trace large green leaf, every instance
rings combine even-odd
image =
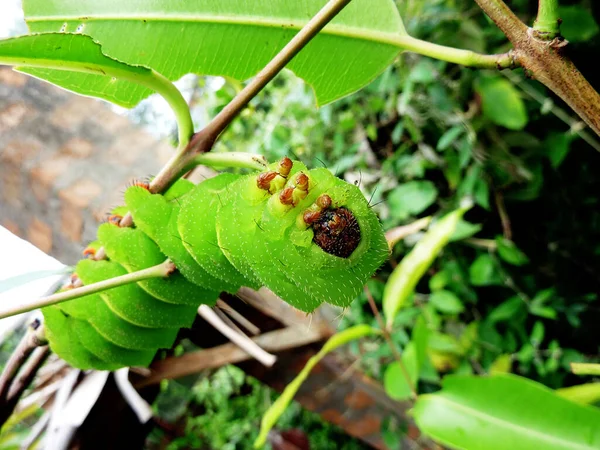
[[[16,66],[18,70],[49,81],[62,87],[86,95],[101,98],[126,107],[133,107],[140,100],[132,93],[136,92],[144,97],[155,91],[161,94],[169,104],[177,116],[180,142],[187,141],[193,131],[193,127],[187,104],[181,94],[169,80],[150,68],[123,63],[104,54],[100,45],[89,36],[80,34],[50,32],[16,37],[0,41],[0,64]]]
[[[464,376],[449,376],[444,379],[442,390],[434,394],[423,395],[419,397],[414,409],[414,416],[417,424],[423,432],[449,447],[472,450],[540,450],[565,450],[572,449],[583,450],[600,449],[600,410],[568,401],[542,385],[527,379],[507,374],[488,377]]]
[[[559,389],[555,392],[560,396],[574,402],[585,404],[592,404],[600,402],[600,383],[588,383],[586,384],[578,385]]]
[[[528,121],[527,111],[524,102],[515,86],[509,81],[503,78],[495,77],[480,77],[476,84],[476,89],[481,97],[483,114],[494,123],[505,127],[512,130],[521,130],[527,125]]]
[[[252,77],[326,4],[326,0],[291,1],[287,0],[178,0],[102,0],[24,0],[24,8],[27,22],[32,32],[55,31],[81,32],[89,35],[101,43],[106,54],[121,61],[151,67],[172,80],[191,72],[202,74],[227,76],[242,80]],[[399,53],[406,33],[393,0],[354,0],[316,37],[295,58],[288,67],[314,87],[319,104],[327,103],[358,90],[376,77]],[[141,89],[135,88],[126,92],[122,90],[119,94],[133,101],[138,101],[148,94]]]
[[[583,42],[590,39],[596,35],[600,30],[590,10],[578,5],[560,6],[558,12],[562,20],[561,27],[561,35],[571,42]]]
[[[136,85],[133,79],[151,78],[152,72],[149,68],[129,65],[107,57],[102,53],[100,45],[88,36],[63,33],[47,33],[17,37],[0,41],[0,64],[17,66],[19,70],[42,78],[51,79],[64,88],[99,97],[126,106],[130,106],[130,100],[119,93],[137,89],[145,95],[152,93],[150,89]]]

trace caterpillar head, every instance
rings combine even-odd
[[[302,218],[305,224],[312,228],[314,234],[312,241],[324,251],[335,256],[346,258],[350,256],[360,243],[361,239],[361,233],[360,226],[352,211],[345,207],[331,208],[332,201],[328,194],[321,194],[312,206],[303,213]]]
[[[295,160],[287,177],[281,177],[274,163],[266,173],[274,172],[269,190],[256,188],[262,174],[255,175],[253,184],[256,194],[252,199],[256,199],[251,215],[246,218],[241,209],[226,219],[238,222],[236,229],[240,235],[253,237],[245,239],[245,247],[249,248],[246,260],[250,260],[259,278],[264,278],[265,285],[296,306],[309,311],[325,300],[340,306],[347,306],[360,292],[367,279],[375,272],[388,256],[388,247],[379,221],[358,188],[333,175],[329,170],[322,168],[308,170],[302,163]],[[267,283],[267,277],[271,277],[271,283]],[[283,182],[276,187],[275,182]]]
[[[360,243],[361,237],[360,227],[357,220],[351,211],[343,206],[339,208],[327,209],[320,213],[311,226],[314,232],[313,241],[318,246],[324,251],[335,256],[346,258],[350,256]]]

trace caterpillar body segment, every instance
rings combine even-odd
[[[133,350],[144,350],[168,347],[173,341],[178,331],[178,328],[155,328],[139,327],[128,322],[116,315],[107,305],[99,293],[83,297],[84,301],[79,299],[66,302],[55,306],[70,320],[78,320],[87,321],[96,331],[100,336],[116,345]]]
[[[228,249],[233,262],[239,270],[252,275],[261,280],[262,284],[268,287],[294,306],[305,311],[312,311],[322,302],[316,302],[302,293],[295,284],[290,281],[285,273],[288,268],[284,260],[276,260],[271,258],[264,243],[265,238],[263,234],[267,232],[260,224],[268,197],[265,197],[262,203],[256,203],[252,205],[239,205],[234,202],[228,202],[218,211],[218,220],[221,225],[218,229],[219,240],[224,248]],[[280,230],[278,230],[270,236],[276,238]],[[254,180],[249,180],[250,184]]]
[[[149,328],[178,328],[191,326],[197,310],[197,306],[178,305],[162,301],[152,296],[145,291],[135,282],[104,291],[100,295],[108,306],[117,316],[134,325]],[[83,260],[78,263],[76,270],[84,284],[90,284],[124,275],[128,273],[124,267],[113,261],[97,261]]]
[[[224,252],[230,252],[221,246],[217,237],[217,211],[225,204],[231,201],[229,191],[232,183],[241,178],[236,175],[224,173],[201,183],[183,199],[177,222],[177,228],[183,244],[185,248],[196,261],[200,265],[212,275],[223,280],[223,283],[233,284],[235,289],[229,292],[234,294],[242,285],[257,289],[261,286],[256,278],[239,271],[232,264]]]
[[[72,323],[72,328],[79,342],[86,350],[94,356],[104,361],[116,364],[120,367],[129,366],[148,366],[153,359],[157,349],[136,350],[128,349],[117,345],[106,339],[94,329],[92,325],[88,322],[83,320],[74,320]]]
[[[115,227],[108,224],[102,224],[98,230],[98,238],[103,242],[107,256],[114,261],[119,261],[130,272],[137,271],[160,264],[165,260],[165,256],[155,242],[151,239],[138,228],[125,228]],[[186,305],[197,307],[199,303],[198,299],[202,299],[202,303],[213,305],[216,301],[219,292],[206,289],[187,280],[181,273],[177,272],[166,278],[156,278],[138,282],[139,286],[152,296],[167,303]]]
[[[71,318],[62,312],[58,307],[53,305],[43,309],[46,337],[50,344],[52,350],[71,365],[82,369],[115,370],[121,367],[118,363],[105,361],[97,357],[88,351],[79,341],[75,334],[72,326],[76,319]]]
[[[157,265],[169,258],[178,270],[168,278],[147,280],[112,289],[44,309],[50,345],[57,354],[76,367],[110,370],[125,366],[149,364],[158,349],[172,346],[180,327],[190,327],[200,304],[214,304],[221,291],[235,293],[242,285],[256,289],[264,285],[298,309],[309,312],[326,302],[345,307],[360,293],[365,283],[388,257],[388,248],[380,223],[358,188],[336,177],[326,169],[309,170],[302,164],[285,158],[278,163],[272,164],[263,172],[246,175],[222,174],[196,185],[184,180],[177,181],[164,195],[151,194],[145,186],[132,185],[125,193],[125,209],[133,216],[134,228],[120,228],[109,222],[98,229],[98,243],[91,244],[87,257],[102,245],[109,261],[81,260],[75,271],[85,285]]]
[[[178,230],[178,219],[182,203],[186,197],[177,197],[170,200],[165,196],[151,194],[147,191],[133,186],[125,194],[125,201],[131,212],[137,227],[156,243],[164,255],[171,259],[181,274],[191,282],[197,285],[216,292],[224,291],[235,293],[239,287],[232,283],[212,275],[202,267],[186,249]],[[171,189],[176,188],[179,182],[177,182]]]

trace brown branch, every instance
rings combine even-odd
[[[418,232],[427,227],[431,221],[431,216],[427,216],[427,217],[419,219],[409,224],[396,227],[389,230],[385,233],[385,237],[388,243],[388,246],[391,251],[396,244],[401,240],[410,235]]]
[[[241,314],[230,306],[226,302],[219,298],[217,301],[217,307],[224,311],[234,320],[244,328],[251,334],[256,336],[260,334],[260,328],[255,325],[247,319]]]
[[[48,345],[38,347],[34,350],[31,356],[23,367],[18,376],[11,385],[8,396],[8,401],[16,404],[25,390],[30,384],[40,368],[50,354],[50,350]]]
[[[527,31],[528,28],[512,11],[502,0],[474,0],[481,8],[516,47],[515,42],[513,41],[518,41]]]
[[[501,222],[503,231],[503,235],[507,240],[512,240],[512,231],[510,218],[506,210],[503,194],[497,189],[494,195],[495,202]]]
[[[221,134],[254,97],[309,43],[311,39],[335,17],[352,0],[330,0],[294,37],[254,78],[251,82],[230,101],[211,121],[204,129],[194,135],[186,147],[172,157],[151,182],[149,189],[151,193],[160,193],[164,191],[177,179],[195,166],[193,160],[196,155],[210,151]],[[129,227],[133,225],[133,219],[129,211],[120,222],[120,227]]]
[[[10,388],[19,370],[35,349],[47,343],[44,337],[44,328],[40,321],[36,319],[33,323],[29,325],[26,333],[17,346],[11,355],[0,377],[0,405],[6,402]]]
[[[213,348],[186,353],[179,357],[173,357],[158,361],[151,365],[152,374],[134,383],[135,387],[139,388],[158,383],[163,379],[174,379],[200,372],[205,369],[219,367],[248,360],[252,358],[248,353],[232,343],[228,343]],[[293,326],[262,334],[251,339],[261,347],[271,352],[280,352],[292,348],[299,347],[326,339],[329,335],[318,328],[311,328]]]
[[[0,425],[5,423],[12,413],[23,392],[29,385],[40,367],[48,356],[49,352],[44,335],[44,327],[37,318],[28,328],[26,333],[19,343],[17,347],[10,357],[0,377]]]
[[[504,33],[513,45],[515,58],[525,70],[527,75],[538,80],[552,91],[570,106],[592,129],[596,134],[600,135],[600,96],[589,83],[568,57],[566,51],[568,42],[558,38],[548,41],[546,35],[524,25],[502,0],[475,0],[480,7],[496,24]]]
[[[526,71],[551,90],[570,106],[588,125],[596,134],[600,135],[600,96],[567,56],[566,51],[567,42],[556,39],[550,42],[545,41],[536,37],[528,31],[528,46],[523,45],[518,52],[518,57]]]
[[[195,155],[210,151],[221,134],[246,105],[302,50],[319,31],[327,25],[351,0],[330,0],[294,37],[253,79],[244,89],[237,94],[235,98],[220,111],[205,128],[193,136],[186,148],[172,158],[152,181],[150,185],[150,191],[154,193],[163,192],[174,180],[190,169],[189,165]]]
[[[523,78],[513,72],[505,71],[503,74],[511,81],[518,86],[528,96],[542,105],[547,105],[547,100],[552,101],[548,110],[553,114],[570,128],[569,132],[578,136],[596,150],[600,152],[600,141],[597,140],[596,137],[586,131],[586,125],[577,115],[577,118],[571,116],[568,112],[561,108],[546,95],[524,82]]]

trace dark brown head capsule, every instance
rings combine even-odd
[[[314,234],[313,241],[324,251],[335,256],[344,258],[348,258],[359,245],[361,238],[361,232],[358,222],[352,212],[344,207],[323,210],[317,219],[312,222],[312,227]],[[315,219],[313,216],[309,219]]]

